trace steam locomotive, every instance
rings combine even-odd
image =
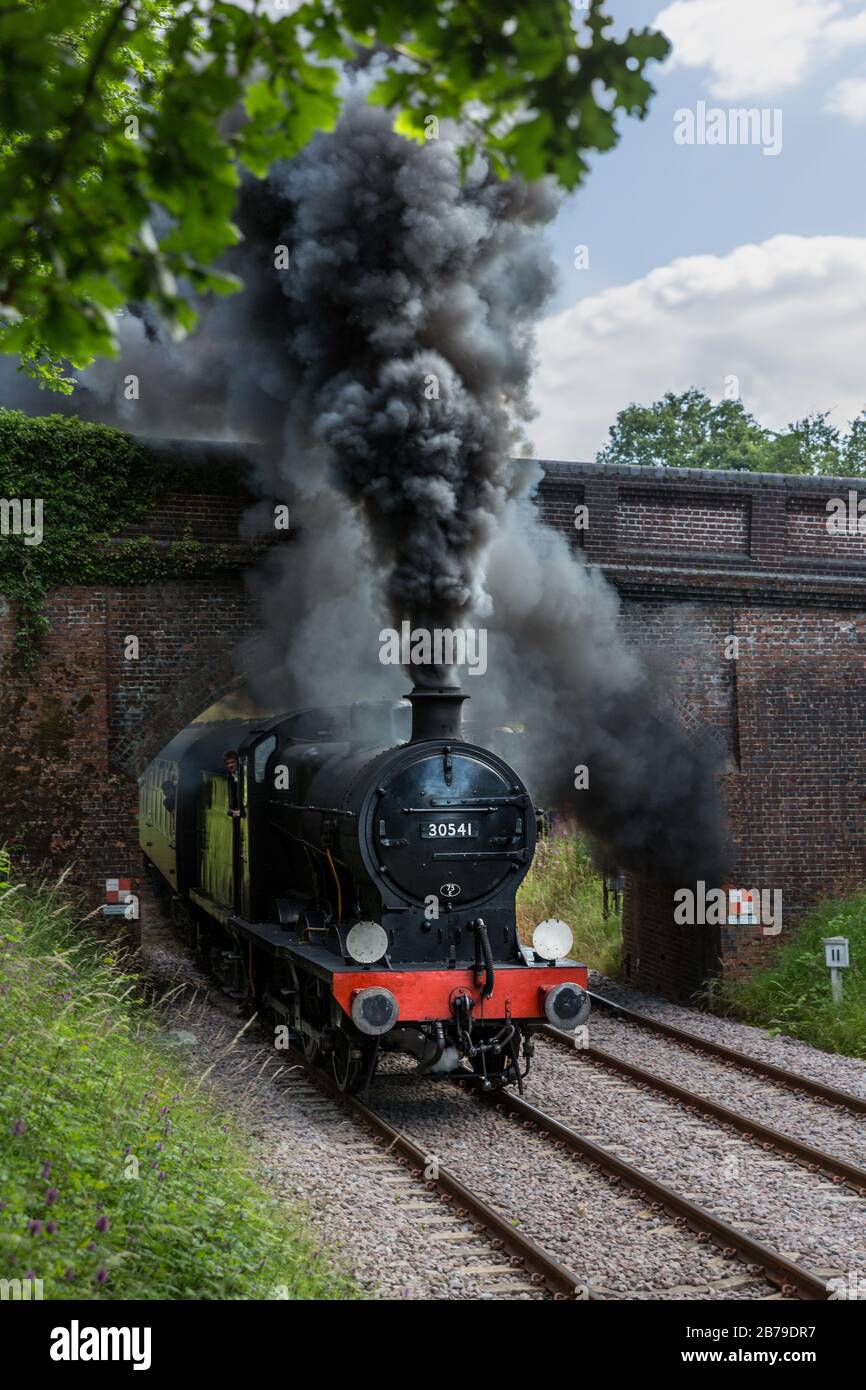
[[[343,1090],[368,1089],[382,1049],[396,1048],[412,1054],[425,1075],[472,1070],[486,1089],[522,1081],[530,1066],[534,1032],[546,1022],[572,1031],[589,1016],[586,968],[567,959],[572,937],[564,923],[540,923],[529,947],[518,938],[514,897],[533,860],[537,815],[526,787],[501,756],[462,738],[462,692],[455,688],[416,686],[406,701],[360,701],[348,707],[307,708],[271,718],[194,722],[169,742],[140,777],[140,840],[146,864],[175,922],[193,938],[226,992],[272,1016],[311,1060],[329,1065]]]

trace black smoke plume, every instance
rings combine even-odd
[[[293,389],[291,416],[293,428],[321,449],[336,490],[359,508],[384,582],[387,610],[393,622],[449,629],[486,608],[482,560],[516,484],[510,457],[524,443],[519,423],[530,414],[531,330],[552,288],[552,271],[537,232],[555,214],[556,200],[549,187],[504,183],[475,166],[462,182],[454,148],[443,140],[416,146],[393,132],[383,111],[353,101],[335,134],[317,136],[297,160],[276,168],[264,185],[250,186],[241,208],[246,260],[255,247],[262,261],[285,245],[291,270],[274,272],[274,303]]]
[[[339,493],[361,510],[391,618],[444,629],[466,622],[487,625],[495,641],[489,684],[498,692],[505,712],[525,714],[528,772],[537,796],[574,812],[617,864],[670,882],[700,875],[715,882],[724,870],[715,758],[709,746],[700,749],[659,700],[645,669],[619,633],[615,592],[576,561],[562,537],[543,526],[525,496],[538,478],[514,461],[529,408],[534,326],[554,283],[540,231],[557,209],[549,188],[500,182],[477,169],[461,184],[457,160],[448,144],[412,145],[391,131],[381,111],[352,105],[335,134],[317,137],[300,158],[275,173],[244,202],[246,249],[258,246],[261,260],[278,244],[288,247],[292,271],[277,279],[283,299],[273,296],[296,386],[290,413],[291,434],[315,441]],[[588,786],[575,789],[575,770],[585,764]]]
[[[564,536],[542,524],[534,507],[526,501],[509,504],[488,557],[486,579],[493,606],[490,665],[495,674],[495,691],[485,694],[493,718],[521,717],[526,723],[525,754],[519,754],[537,799],[550,806],[571,811],[594,839],[604,868],[619,867],[662,882],[680,884],[700,878],[716,884],[724,879],[728,854],[717,780],[721,758],[716,744],[688,733],[673,711],[669,688],[653,677],[639,652],[625,642],[620,629],[618,595],[599,573],[576,561]]]

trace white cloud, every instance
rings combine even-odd
[[[770,99],[792,90],[828,63],[866,44],[866,7],[861,0],[675,0],[659,12],[653,24],[663,30],[674,44],[671,66],[710,69],[709,92],[724,100]],[[849,115],[857,106],[828,105],[824,108],[859,121],[862,117]]]
[[[775,95],[798,84],[815,58],[818,40],[842,10],[841,0],[675,0],[658,14],[654,22],[671,40],[674,46],[673,63],[691,67],[710,67],[712,74],[710,94],[727,99]]]
[[[774,429],[815,410],[832,409],[836,422],[844,424],[866,405],[866,238],[779,236],[758,245],[741,245],[725,256],[705,255],[681,258],[630,284],[608,290],[546,320],[539,333],[540,363],[533,396],[541,414],[531,431],[537,457],[581,460],[596,456],[618,411],[633,401],[648,404],[665,394],[695,386],[720,399],[727,376],[737,376],[744,405],[764,424]]]
[[[853,124],[862,124],[866,119],[866,77],[852,77],[838,82],[827,95],[823,109],[829,113],[842,115]]]

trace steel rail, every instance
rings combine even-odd
[[[773,1148],[785,1157],[806,1165],[811,1172],[823,1172],[837,1182],[844,1182],[862,1197],[866,1197],[866,1168],[848,1162],[697,1093],[595,1046],[589,1046],[576,1054],[609,1071],[616,1071],[633,1079],[643,1086],[664,1094],[690,1110],[702,1113],[705,1118],[718,1120],[725,1128],[736,1130],[748,1137],[757,1140],[766,1148]],[[576,1052],[573,1036],[552,1028],[545,1028],[542,1035],[555,1044],[572,1052]]]
[[[817,1081],[724,1045],[704,1038],[699,1035],[618,1004],[589,990],[593,1003],[600,1005],[625,1021],[637,1025],[741,1068],[763,1075],[799,1093],[804,1093],[860,1114],[866,1114],[866,1099]]]
[[[448,1201],[459,1207],[507,1251],[512,1260],[524,1266],[534,1284],[545,1287],[559,1300],[593,1300],[594,1296],[584,1281],[550,1255],[529,1236],[515,1229],[506,1217],[492,1207],[438,1162],[431,1168],[431,1154],[393,1126],[357,1096],[341,1091],[328,1075],[292,1048],[286,1054],[302,1068],[318,1087],[353,1113],[359,1121],[384,1141],[388,1151],[397,1155],[396,1160],[420,1174],[426,1186],[434,1188]]]
[[[799,1265],[732,1226],[706,1209],[679,1194],[632,1164],[620,1158],[512,1092],[503,1090],[490,1097],[476,1090],[479,1098],[509,1112],[597,1166],[607,1176],[626,1183],[631,1189],[646,1195],[705,1240],[710,1239],[728,1255],[738,1255],[748,1264],[759,1269],[786,1294],[796,1295],[805,1300],[820,1301],[829,1299],[829,1291],[824,1282]]]

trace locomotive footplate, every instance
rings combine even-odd
[[[407,968],[373,968],[336,960],[333,952],[295,938],[275,923],[254,924],[230,915],[225,924],[274,954],[291,960],[326,983],[344,1012],[351,1017],[352,1001],[360,990],[385,988],[396,998],[399,1008],[398,1023],[419,1023],[451,1018],[455,998],[467,995],[473,1002],[473,1013],[477,1020],[516,1019],[544,1019],[544,997],[557,986],[567,981],[588,989],[588,967],[578,963],[498,963],[492,994],[484,999],[473,967],[442,968],[436,965],[407,963]]]

